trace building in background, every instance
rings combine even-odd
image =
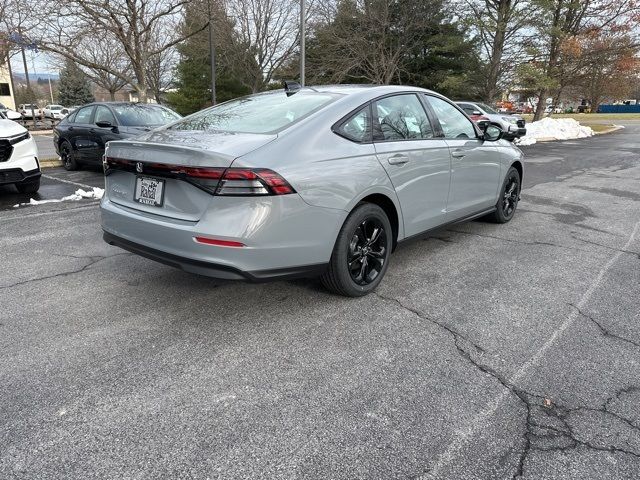
[[[1,104],[10,109],[15,110],[15,101],[13,89],[8,66],[4,62],[0,66],[0,104]]]

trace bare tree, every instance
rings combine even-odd
[[[522,60],[526,34],[526,28],[531,22],[531,17],[536,15],[535,8],[529,0],[465,0],[462,6],[468,8],[469,14],[467,21],[478,35],[486,62],[486,68],[482,78],[483,82],[481,93],[485,101],[492,102],[497,98],[499,91],[509,83],[515,70],[514,66]]]
[[[155,57],[162,54],[187,38],[178,26],[184,7],[188,0],[117,0],[113,1],[97,0],[61,0],[57,2],[45,2],[43,6],[43,33],[39,42],[42,48],[70,59],[88,69],[100,70],[120,79],[133,87],[136,91],[140,101],[146,101],[149,87],[148,67]],[[104,64],[87,52],[86,42],[91,38],[93,42],[101,40],[96,38],[96,31],[103,32],[116,42],[125,54],[130,66],[130,71],[123,71],[116,66]],[[202,29],[206,28],[209,22],[205,19],[202,24]]]
[[[83,70],[92,81],[96,85],[102,88],[108,92],[111,100],[115,100],[115,94],[127,85],[127,81],[121,76],[131,76],[131,69],[129,60],[119,42],[105,32],[104,35],[97,34],[101,41],[89,41],[83,42],[84,49],[83,56],[91,61],[92,64],[101,66],[101,68],[91,67],[84,66]],[[123,75],[115,75],[112,71],[122,72]]]
[[[235,22],[240,45],[250,52],[253,58],[249,59],[241,51],[237,62],[243,62],[243,67],[249,73],[252,80],[251,88],[255,92],[261,90],[272,80],[274,72],[284,64],[297,49],[299,36],[299,0],[228,0],[228,11]]]
[[[638,6],[634,0],[534,0],[540,8],[537,30],[542,43],[538,57],[534,59],[542,73],[540,77],[540,87],[538,91],[538,103],[533,120],[539,120],[544,112],[546,100],[552,93],[557,99],[575,72],[568,67],[567,62],[571,63],[571,56],[563,55],[563,49],[578,36],[590,30],[605,31],[603,30],[617,31],[630,28],[637,24]]]

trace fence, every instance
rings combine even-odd
[[[600,105],[598,109],[598,113],[640,113],[640,105],[626,105]]]

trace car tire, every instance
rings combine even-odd
[[[64,168],[68,171],[78,170],[78,164],[74,157],[73,150],[70,143],[64,140],[60,146],[60,157]]]
[[[502,224],[507,223],[513,218],[520,198],[521,184],[520,174],[516,168],[510,167],[503,182],[500,192],[500,196],[497,203],[495,212],[487,218],[495,223]]]
[[[338,235],[327,270],[321,277],[322,284],[330,291],[337,294],[350,297],[364,296],[374,290],[382,280],[388,267],[389,259],[393,244],[393,238],[391,224],[384,210],[375,204],[367,203],[361,203],[351,212],[345,221]]]
[[[15,184],[16,187],[19,193],[24,194],[32,194],[37,193],[40,187],[40,179],[32,181],[23,183]]]

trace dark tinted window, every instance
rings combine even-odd
[[[328,104],[336,97],[332,94],[301,91],[289,97],[281,91],[270,93],[260,94],[229,101],[194,114],[175,124],[170,128],[182,130],[207,130],[250,133],[261,133],[278,132]]]
[[[109,108],[102,105],[96,106],[96,112],[94,120],[94,123],[103,122],[105,121],[110,123],[115,126],[117,123],[113,114]]]
[[[378,119],[374,139],[392,141],[396,140],[419,139],[428,139],[434,137],[434,133],[425,111],[420,101],[416,95],[412,94],[404,94],[382,98],[374,103],[374,114]]]
[[[366,142],[372,140],[371,118],[370,113],[370,108],[368,105],[354,114],[348,119],[340,125],[336,131],[339,134],[355,142]]]
[[[474,115],[474,112],[477,112],[478,110],[476,107],[470,104],[466,103],[458,103],[458,106],[463,109],[464,112],[469,115]]]
[[[444,134],[445,138],[455,139],[476,138],[476,132],[471,121],[454,106],[448,102],[437,97],[430,96],[426,96],[437,116]]]
[[[8,83],[0,83],[0,95],[3,96],[9,96],[10,94],[10,87]]]
[[[90,123],[91,117],[95,106],[88,106],[78,110],[73,119],[73,123],[85,124]]]

